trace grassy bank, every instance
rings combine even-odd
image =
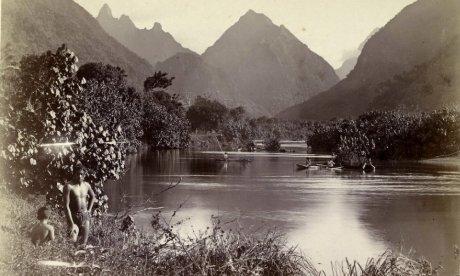
[[[218,218],[213,218],[215,226],[186,238],[177,236],[174,230],[182,225],[180,221],[172,225],[170,218],[166,219],[159,213],[152,216],[152,226],[154,230],[151,234],[139,233],[133,225],[122,231],[124,216],[105,216],[93,220],[93,228],[89,243],[95,247],[84,251],[79,251],[66,239],[66,227],[62,222],[62,216],[55,209],[50,220],[56,230],[56,240],[43,246],[34,247],[27,237],[29,226],[35,222],[35,211],[45,203],[43,199],[35,197],[25,199],[3,190],[0,202],[1,212],[0,238],[3,247],[0,259],[0,274],[9,275],[14,273],[46,275],[55,274],[76,274],[80,273],[114,275],[131,275],[135,274],[150,275],[223,275],[327,275],[315,268],[297,249],[288,247],[283,236],[275,232],[267,232],[249,235],[237,230],[228,230]],[[333,275],[436,275],[437,269],[424,259],[416,260],[388,251],[379,258],[369,260],[365,265],[354,262],[345,262],[333,268]],[[40,261],[55,261],[54,265],[66,263],[70,267],[48,266],[40,264]]]

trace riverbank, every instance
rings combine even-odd
[[[0,272],[3,276],[18,273],[41,275],[86,273],[90,274],[125,275],[139,274],[182,275],[198,274],[215,275],[293,275],[323,275],[296,249],[287,246],[282,234],[269,231],[258,234],[247,235],[239,231],[225,230],[224,223],[215,217],[213,226],[204,232],[197,233],[192,237],[183,238],[176,235],[174,229],[180,227],[181,222],[171,225],[171,221],[158,214],[152,216],[153,233],[147,234],[137,231],[134,225],[126,225],[124,216],[103,216],[93,220],[93,227],[89,242],[93,247],[84,251],[78,250],[66,239],[66,228],[58,211],[54,210],[50,220],[56,230],[56,240],[43,246],[34,247],[27,237],[28,230],[35,221],[35,211],[44,204],[44,198],[32,197],[25,199],[3,189],[0,202],[1,214],[0,237],[3,248],[0,257]],[[347,261],[333,268],[339,275],[396,275],[436,275],[437,269],[424,259],[412,259],[400,254],[395,254],[388,251],[379,258],[369,260],[365,265]]]

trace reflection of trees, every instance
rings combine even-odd
[[[426,257],[435,264],[440,260],[445,268],[444,275],[453,275],[455,271],[455,261],[453,257],[453,248],[454,244],[460,244],[460,219],[458,215],[460,208],[460,199],[458,196],[436,195],[426,195],[394,194],[389,196],[385,195],[369,197],[365,197],[363,205],[368,207],[361,215],[361,220],[381,236],[385,240],[389,241],[394,246],[398,246],[400,242],[405,250],[414,249],[417,253]]]

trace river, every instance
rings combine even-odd
[[[378,165],[375,173],[364,173],[353,171],[334,172],[329,170],[297,170],[295,164],[304,160],[290,157],[254,157],[252,162],[222,162],[205,153],[178,151],[156,151],[133,155],[128,162],[129,170],[121,180],[108,184],[106,189],[110,199],[110,211],[114,212],[134,206],[139,209],[143,202],[155,201],[154,205],[163,207],[166,215],[183,203],[177,218],[190,218],[179,230],[186,234],[193,229],[197,231],[211,225],[211,215],[220,215],[224,220],[237,219],[239,224],[248,231],[261,231],[274,228],[285,233],[289,243],[296,245],[320,268],[328,270],[331,262],[341,262],[346,258],[363,262],[370,257],[376,257],[387,249],[403,248],[405,252],[412,250],[415,254],[424,256],[436,265],[440,262],[444,269],[442,275],[454,275],[459,272],[459,261],[454,258],[454,245],[460,245],[460,164],[432,164],[413,162],[401,162]],[[145,231],[149,230],[150,220],[153,210],[136,213],[135,220],[138,226]],[[160,193],[181,178],[180,184],[166,192]]]

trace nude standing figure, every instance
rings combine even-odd
[[[87,174],[85,167],[77,166],[74,172],[75,172],[74,176],[71,182],[65,185],[64,190],[64,202],[66,218],[71,232],[75,231],[77,226],[78,228],[77,233],[82,240],[81,245],[86,246],[88,240],[90,229],[90,221],[91,213],[95,200],[95,194],[89,183],[84,180]]]

